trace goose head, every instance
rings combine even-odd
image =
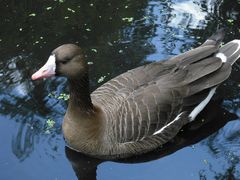
[[[46,63],[36,72],[32,75],[32,80],[36,80],[38,79],[45,78],[53,76],[64,76],[68,78],[69,79],[81,78],[81,76],[86,75],[87,71],[87,63],[84,61],[82,49],[79,47],[73,44],[64,44],[53,50]]]

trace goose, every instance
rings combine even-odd
[[[224,30],[220,29],[204,42],[201,46],[166,60],[154,62],[136,68],[128,71],[108,81],[91,93],[89,86],[88,65],[84,58],[84,54],[81,48],[73,44],[65,44],[60,46],[53,50],[46,63],[37,71],[31,76],[32,80],[36,80],[53,76],[65,76],[68,80],[70,97],[62,125],[63,134],[67,146],[74,150],[90,156],[102,159],[115,159],[124,158],[145,153],[156,149],[172,139],[181,129],[185,125],[195,120],[198,115],[204,108],[212,98],[218,86],[226,80],[230,75],[234,62],[240,57],[240,40],[233,40],[220,47],[221,42],[224,36]]]

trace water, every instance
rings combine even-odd
[[[208,122],[200,129],[201,119],[197,123],[185,128],[175,139],[167,144],[161,149],[155,152],[121,162],[100,161],[77,154],[66,148],[61,131],[61,123],[67,104],[64,100],[57,98],[62,93],[68,93],[65,79],[62,78],[31,82],[30,75],[44,63],[53,49],[64,43],[74,43],[82,46],[86,51],[87,59],[91,67],[91,85],[93,90],[111,78],[127,70],[149,62],[164,59],[185,51],[197,46],[201,43],[219,27],[227,26],[227,33],[224,42],[240,37],[239,29],[240,25],[240,1],[202,0],[189,1],[171,0],[158,1],[150,0],[135,1],[131,0],[116,1],[112,0],[98,1],[64,1],[59,0],[45,1],[23,1],[3,0],[0,4],[1,11],[0,32],[0,114],[0,179],[57,179],[61,180],[70,179],[95,179],[102,180],[109,179],[142,180],[149,179],[153,180],[158,179],[170,180],[175,179],[240,179],[240,133],[239,110],[240,104],[239,67],[235,66],[231,78],[219,89],[218,96],[224,97],[222,106],[214,104],[209,106],[209,110],[202,115]]]

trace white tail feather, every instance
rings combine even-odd
[[[223,63],[224,62],[228,62],[233,65],[235,62],[240,56],[240,40],[236,40],[238,39],[231,41],[224,45],[220,48],[218,53],[215,56],[221,59]]]

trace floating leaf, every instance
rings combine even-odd
[[[67,8],[67,10],[73,13],[75,13],[75,10],[71,9],[72,8]]]
[[[56,98],[60,100],[63,99],[65,101],[67,101],[70,97],[70,95],[68,94],[62,93]]]
[[[93,48],[90,50],[94,52],[97,53],[97,49]]]
[[[97,82],[99,83],[103,82],[106,77],[107,76],[101,76],[98,80]]]
[[[53,8],[51,7],[47,7],[46,10],[51,10]]]
[[[64,19],[69,19],[69,17],[67,16],[65,16]]]
[[[59,96],[52,92],[48,94],[49,97],[54,98],[60,100],[64,100],[65,101],[69,100],[70,96],[70,95],[65,93],[61,93]]]
[[[234,20],[232,19],[228,19],[227,22],[232,25],[233,25]]]
[[[92,65],[94,63],[92,62],[87,62],[88,65]]]
[[[62,3],[66,0],[59,0],[59,3]]]
[[[131,22],[135,19],[132,17],[126,17],[121,19],[124,21]]]
[[[30,17],[35,17],[37,15],[34,13],[29,14]]]
[[[86,28],[86,31],[90,32],[92,30],[90,28]]]
[[[50,129],[54,127],[55,123],[56,122],[52,119],[49,119],[46,121],[47,125],[47,129]]]
[[[109,46],[113,46],[114,45],[110,42],[107,42]]]
[[[120,50],[117,52],[122,53],[123,53],[123,50]]]

